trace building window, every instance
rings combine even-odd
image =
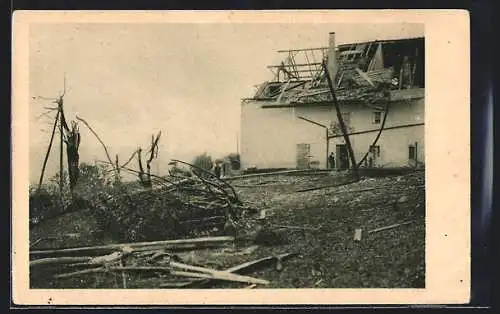
[[[377,146],[370,146],[370,152],[374,155],[372,156],[379,157],[380,157],[380,146],[376,145]]]
[[[409,155],[408,156],[409,160],[416,160],[415,151],[415,146],[410,145],[409,148],[409,152],[408,150]]]
[[[381,122],[381,111],[374,111],[373,114],[373,123],[376,124],[380,124]]]

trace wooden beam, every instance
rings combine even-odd
[[[259,284],[265,284],[263,285],[269,284],[269,281],[240,275],[232,274],[229,272],[224,271],[220,271],[208,268],[190,265],[182,263],[172,261],[169,266],[173,267],[193,271],[199,272],[211,275],[215,279],[234,281],[241,282]]]
[[[375,233],[381,231],[392,229],[400,226],[410,224],[414,222],[412,221],[406,221],[408,222],[399,223],[383,227],[375,229],[368,231],[368,233]]]
[[[338,104],[332,80],[328,72],[327,64],[323,62],[323,67],[326,74],[327,81],[330,89],[333,102],[334,106],[336,110],[337,118],[343,135],[351,161],[353,171],[355,180],[359,180],[359,175],[357,169],[357,165],[352,147],[347,130],[346,126],[343,120],[339,105]]]
[[[280,260],[282,261],[293,256],[297,256],[297,253],[286,253],[275,256],[271,256],[243,263],[230,268],[223,270],[226,272],[233,273],[237,273],[237,274],[246,272],[253,268],[272,262],[275,260]],[[185,283],[182,285],[175,286],[179,288],[184,287],[185,288],[189,286],[197,285],[201,285],[210,283],[214,279],[200,279]],[[169,284],[165,284],[160,286],[161,287],[169,286]]]
[[[414,123],[416,124],[397,125],[399,126],[386,127],[381,130],[387,130],[404,128],[420,126],[426,125],[423,123]],[[352,135],[366,134],[367,133],[377,132],[381,129],[371,129],[373,130],[369,130],[356,132],[349,133],[350,137]],[[334,136],[329,136],[329,138],[338,138],[343,136],[341,135],[332,135]]]
[[[304,67],[308,66],[321,65],[321,63],[303,63],[303,64],[283,65],[270,65],[266,67],[269,68],[274,68],[291,67],[291,68],[298,67]]]
[[[307,48],[297,49],[283,50],[279,50],[276,52],[281,53],[295,52],[308,51],[317,51],[326,50],[329,48],[327,47],[317,47],[315,48]]]
[[[234,242],[234,237],[228,236],[223,236],[219,237],[207,237],[188,239],[172,240],[148,242],[125,243],[88,247],[83,247],[60,249],[31,251],[29,255],[41,256],[45,256],[76,253],[83,254],[112,252],[123,249],[125,247],[129,247],[134,251],[157,249],[161,248],[170,249],[180,249],[189,248],[208,247],[222,245]]]

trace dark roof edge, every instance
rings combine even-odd
[[[355,44],[359,44],[376,43],[374,42],[382,43],[386,43],[397,42],[414,40],[425,39],[425,37],[424,36],[421,36],[417,37],[413,37],[405,38],[393,39],[379,40],[375,40],[356,42],[342,44],[338,44],[337,47],[344,47],[349,46]]]
[[[425,39],[425,36],[421,36],[417,37],[402,38],[392,39],[380,39],[365,41],[337,44],[337,48],[342,47],[347,47],[355,44],[359,44],[380,43],[385,43],[400,42],[405,41],[418,40]],[[320,49],[328,49],[327,45],[324,47],[317,48]],[[287,49],[283,49],[283,51],[287,51]],[[309,48],[302,48],[305,49],[311,49]]]

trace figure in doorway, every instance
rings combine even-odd
[[[368,162],[368,166],[369,168],[373,168],[375,164],[375,160],[376,154],[374,152],[374,148],[370,148],[370,150],[367,157]]]
[[[330,169],[335,169],[335,157],[333,153],[334,152],[331,152],[328,159],[328,161],[329,159]]]

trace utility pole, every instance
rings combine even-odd
[[[326,63],[323,63],[323,67],[326,75],[327,80],[332,97],[333,103],[335,107],[338,121],[345,141],[351,161],[353,173],[355,180],[359,180],[359,176],[358,169],[354,154],[347,130],[344,122],[342,116],[338,103],[333,86],[332,80],[329,74],[328,69]],[[333,55],[329,57],[334,57]]]
[[[58,110],[55,118],[54,123],[54,124],[52,129],[50,141],[48,146],[46,154],[44,160],[41,172],[38,186],[38,190],[40,190],[43,180],[45,170],[49,155],[51,150],[54,137],[58,121],[59,121],[59,116],[60,112]]]

